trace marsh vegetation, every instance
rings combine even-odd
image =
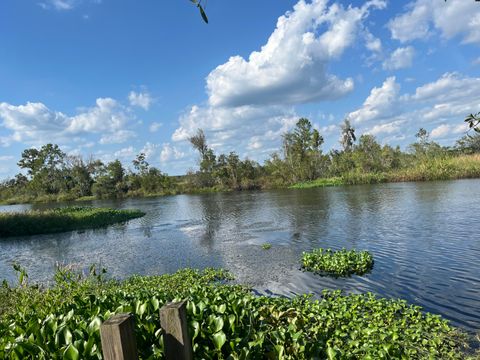
[[[94,229],[144,216],[144,212],[137,210],[124,210],[105,208],[79,207],[66,207],[44,210],[34,210],[23,212],[8,212],[0,213],[0,237],[20,236],[55,233],[76,230]]]

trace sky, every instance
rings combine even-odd
[[[280,148],[282,134],[291,130],[300,117],[307,117],[325,138],[324,152],[339,147],[340,124],[348,117],[358,134],[372,134],[381,143],[405,148],[415,140],[415,134],[421,126],[430,133],[430,138],[446,146],[453,145],[467,130],[463,121],[466,115],[480,111],[480,2],[472,0],[359,1],[292,0],[202,0],[210,23],[203,22],[197,9],[187,0],[1,0],[0,5],[0,180],[20,172],[16,164],[24,149],[55,142],[69,155],[93,156],[107,162],[118,158],[129,168],[137,153],[144,152],[150,164],[171,175],[179,175],[198,167],[198,157],[187,140],[200,128],[204,130],[209,145],[218,153],[237,152],[240,156],[262,162]]]

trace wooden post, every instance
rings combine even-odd
[[[188,333],[188,328],[186,310],[186,301],[174,303],[169,303],[163,306],[160,310],[160,319],[164,337],[164,341],[165,355],[167,360],[193,360],[193,354],[192,343]]]
[[[132,314],[118,314],[113,316],[103,323],[100,328],[102,349],[104,360],[138,360],[138,356],[134,331],[134,320]]]

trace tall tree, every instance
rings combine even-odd
[[[352,148],[355,141],[356,141],[355,130],[351,125],[350,120],[346,118],[341,126],[341,137],[340,142],[342,146],[344,151],[350,151]]]

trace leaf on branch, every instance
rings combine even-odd
[[[208,19],[206,14],[203,8],[199,3],[197,6],[199,9],[200,13],[202,17],[206,24],[207,23],[208,25]]]

